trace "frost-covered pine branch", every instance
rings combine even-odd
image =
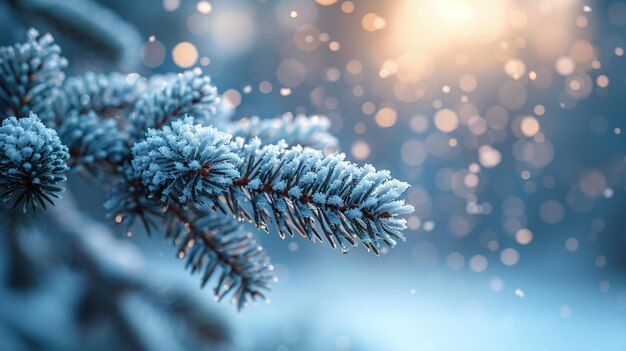
[[[147,177],[135,172],[119,184],[106,205],[115,216],[117,221],[132,225],[137,218],[142,220],[146,228],[161,227],[153,221],[165,222],[166,236],[178,246],[178,257],[187,259],[187,266],[193,272],[201,272],[203,286],[214,273],[221,272],[216,286],[214,290],[216,299],[220,299],[232,292],[232,303],[237,302],[240,309],[251,298],[260,297],[265,298],[263,291],[268,289],[273,277],[270,273],[269,259],[251,235],[241,232],[238,223],[229,218],[199,209],[191,209],[179,205],[185,203],[182,198],[175,202],[161,201],[148,196],[150,187],[139,179]],[[174,194],[188,194],[200,203],[204,200],[210,201],[219,192],[226,189],[229,181],[237,172],[233,163],[238,161],[237,155],[230,151],[231,146],[227,135],[209,127],[192,126],[179,120],[172,123],[172,128],[165,126],[162,131],[171,132],[174,139],[177,135],[185,139],[186,143],[179,139],[180,149],[173,152],[196,153],[199,159],[180,165],[156,163],[150,167],[155,177],[170,177],[170,189],[164,191]],[[207,175],[200,168],[200,162],[212,164],[210,180],[187,172],[189,168],[197,169],[201,173]],[[149,131],[147,140],[151,140],[158,131],[153,129]],[[149,145],[147,141],[136,146]],[[204,189],[196,192],[191,189]],[[168,171],[161,172],[160,167]]]
[[[257,227],[266,230],[273,220],[281,237],[298,233],[312,240],[316,238],[322,242],[324,236],[334,248],[337,244],[345,251],[355,244],[354,238],[358,238],[366,247],[378,254],[383,242],[393,248],[396,239],[404,239],[400,231],[405,229],[405,221],[396,217],[412,212],[412,207],[397,199],[409,185],[391,178],[388,171],[378,172],[371,166],[360,167],[345,161],[343,154],[324,156],[318,151],[297,146],[291,147],[284,143],[262,146],[257,138],[245,145],[240,138],[238,143],[231,141],[228,135],[211,128],[195,125],[190,118],[173,122],[171,127],[149,131],[147,139],[133,147],[133,166],[147,190],[164,205],[174,202],[184,206],[190,204],[196,207],[210,206],[253,221]]]
[[[287,232],[292,237],[295,231],[311,239],[316,238],[322,242],[322,232],[333,247],[338,244],[345,253],[349,245],[354,246],[356,238],[378,255],[383,242],[391,247],[396,245],[395,239],[405,240],[400,231],[406,228],[405,220],[397,217],[413,212],[413,207],[398,199],[410,185],[392,178],[388,171],[378,171],[370,165],[361,167],[346,161],[343,154],[325,156],[319,151],[298,146],[291,147],[284,143],[260,147],[260,142],[254,141],[248,144],[239,146],[239,153],[244,161],[240,169],[240,175],[224,198],[229,210],[239,216],[252,217],[257,227],[267,230],[269,223],[275,220],[278,232],[283,238]],[[249,203],[252,211],[247,211],[241,202]]]
[[[137,75],[126,75],[115,72],[107,75],[90,72],[86,72],[85,74],[68,78],[64,83],[62,87],[61,92],[55,101],[56,115],[63,116],[68,113],[81,114],[92,112],[103,118],[115,117],[123,114],[125,110],[134,105],[139,96],[146,88],[146,84],[142,78]]]
[[[40,119],[47,123],[51,121],[53,116],[53,106],[51,102],[55,99],[65,76],[63,71],[67,66],[67,60],[60,55],[61,49],[55,44],[51,34],[40,35],[38,31],[31,29],[27,35],[27,42],[8,47],[0,47],[0,112],[3,118],[10,116],[27,116],[32,112],[38,115]]]
[[[131,134],[133,141],[142,140],[149,129],[159,129],[173,121],[188,116],[193,116],[198,123],[210,124],[216,122],[211,119],[218,114],[219,98],[216,87],[211,82],[210,78],[202,73],[201,69],[195,69],[177,75],[173,81],[162,86],[156,86],[149,90],[139,98],[129,115],[129,119],[132,125]]]
[[[308,117],[301,114],[294,117],[291,113],[287,113],[280,117],[263,120],[257,117],[248,118],[244,118],[236,122],[231,123],[226,127],[226,131],[231,134],[234,138],[238,137],[243,138],[246,142],[256,138],[260,139],[265,145],[279,143],[281,140],[290,145],[297,145],[321,150],[325,148],[336,150],[338,145],[338,140],[331,134],[327,131],[330,127],[330,121],[325,116],[314,116]]]
[[[40,206],[45,209],[47,204],[54,205],[53,198],[57,198],[62,190],[58,185],[66,179],[64,173],[68,168],[65,162],[69,157],[66,146],[62,144],[55,131],[43,125],[34,113],[27,117],[22,118],[10,117],[4,120],[0,129],[0,198],[5,202],[12,202],[12,208],[21,207],[24,212],[30,207],[33,211]]]
[[[40,150],[56,155],[31,166],[53,175],[44,188],[38,187],[41,181],[30,182],[29,194],[36,190],[48,197],[55,195],[66,167],[76,170],[86,170],[110,194],[105,205],[111,217],[131,234],[136,223],[141,223],[150,232],[161,232],[178,247],[177,254],[192,272],[201,273],[203,285],[215,276],[215,296],[218,300],[227,296],[240,308],[258,297],[263,298],[273,279],[269,259],[251,234],[244,231],[239,221],[248,220],[264,231],[273,230],[282,237],[300,235],[312,240],[326,241],[345,252],[359,242],[378,255],[385,245],[393,247],[407,225],[402,217],[414,210],[400,198],[409,185],[392,178],[388,171],[377,171],[372,165],[360,166],[346,161],[343,154],[326,155],[314,149],[336,145],[336,139],[329,134],[327,119],[285,116],[269,121],[253,120],[238,125],[228,121],[217,91],[210,78],[197,69],[160,80],[145,79],[135,74],[124,76],[87,74],[62,82],[65,62],[49,36],[44,35],[46,50],[39,48],[38,36],[30,35],[28,43],[14,48],[27,47],[30,57],[14,54],[16,49],[4,48],[0,67],[19,64],[20,70],[3,70],[0,82],[9,82],[35,80],[37,88],[4,90],[1,101],[3,110],[27,111],[35,108],[46,115],[46,124],[58,132],[58,137],[33,116],[23,119],[12,118],[5,121],[9,128],[36,126],[36,134],[45,136],[57,148]],[[20,179],[0,188],[1,198],[10,200],[21,194],[14,192],[35,176],[23,174]],[[45,66],[58,68],[54,71],[59,80],[39,80],[24,73],[33,68],[40,68],[39,62],[46,62]],[[12,162],[5,171],[15,173],[21,160],[13,154],[26,151],[22,142],[0,156]],[[29,141],[37,141],[43,137],[29,137]],[[40,199],[36,195],[28,204]]]
[[[12,263],[9,279],[7,289],[0,285],[0,298],[4,303],[0,316],[0,322],[16,332],[16,338],[40,344],[52,349],[92,349],[94,329],[107,328],[107,338],[116,341],[107,343],[107,347],[138,350],[167,349],[198,349],[227,347],[232,341],[232,333],[226,321],[195,294],[192,287],[154,269],[155,260],[146,259],[132,243],[115,236],[109,227],[79,210],[72,196],[68,193],[49,210],[37,212],[39,220],[28,223],[16,223],[9,218],[1,218],[2,234],[11,235],[13,231],[4,225],[12,223],[23,227],[14,233],[27,238],[40,237],[39,250],[28,249],[28,255]],[[43,295],[48,303],[58,304],[62,314],[42,311],[39,295]],[[24,349],[12,345],[10,335],[3,333],[2,346],[11,349]],[[25,265],[31,265],[34,282],[25,282]],[[14,247],[6,246],[2,240],[0,246],[4,254],[14,253]],[[28,319],[29,323],[16,324],[15,315]],[[63,330],[63,337],[50,339],[50,334]],[[155,320],[161,323],[146,323],[146,314]],[[60,293],[54,286],[62,285]],[[66,269],[69,261],[71,270]],[[17,295],[14,289],[21,289]]]
[[[127,146],[124,141],[124,137],[117,125],[117,121],[113,119],[103,119],[94,113],[91,112],[81,115],[74,113],[68,113],[58,127],[58,131],[62,142],[67,146],[71,157],[68,161],[68,165],[75,168],[79,167],[88,171],[92,176],[101,178],[116,171],[116,164],[122,161],[127,152]]]

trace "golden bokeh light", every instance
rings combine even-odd
[[[435,115],[434,119],[434,123],[437,128],[438,129],[443,132],[452,132],[457,128],[459,123],[457,114],[453,111],[449,109],[440,109]]]
[[[536,118],[532,116],[526,116],[521,120],[520,127],[522,133],[527,137],[532,137],[536,135],[540,130],[540,125]]]
[[[240,92],[234,89],[230,89],[226,91],[225,91],[223,95],[224,102],[226,106],[231,107],[236,107],[240,105],[242,100],[242,97]]]
[[[338,1],[336,0],[315,0],[316,3],[323,6],[330,6],[336,3]]]
[[[351,13],[354,11],[355,7],[353,2],[351,1],[346,1],[341,4],[341,8],[344,13]]]
[[[502,156],[500,152],[492,147],[488,145],[484,145],[479,148],[479,161],[482,166],[486,168],[492,168],[496,166],[501,162]]]
[[[175,46],[172,52],[172,56],[175,64],[182,68],[188,68],[194,66],[198,59],[198,52],[196,48],[192,43],[188,42],[181,42]]]
[[[203,14],[209,14],[212,10],[212,4],[207,1],[199,1],[196,5],[196,7],[197,11]]]
[[[369,31],[367,32],[372,32],[386,28],[386,20],[378,15],[374,13],[368,13],[362,17],[361,24],[364,30]]]
[[[518,79],[524,75],[526,71],[526,67],[525,63],[521,60],[517,59],[513,59],[508,61],[507,61],[504,67],[505,73],[509,76],[514,79]]]
[[[531,243],[533,239],[533,234],[529,229],[523,228],[516,232],[515,238],[518,243],[522,245],[527,245]]]
[[[599,75],[596,80],[596,85],[597,83],[598,87],[605,88],[609,85],[609,78],[605,75]]]
[[[351,152],[354,157],[359,160],[364,160],[368,158],[370,156],[371,150],[370,146],[365,141],[361,140],[358,140],[353,143],[351,148]]]
[[[392,126],[396,123],[397,117],[397,111],[389,107],[382,108],[376,113],[375,120],[378,125],[383,128],[387,128]]]

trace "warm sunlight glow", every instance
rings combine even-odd
[[[392,22],[393,26],[393,39],[397,48],[417,50],[423,50],[434,53],[449,49],[453,45],[464,39],[473,41],[486,42],[495,40],[504,34],[506,27],[508,0],[492,1],[466,0],[415,0],[402,2],[398,8]]]
[[[469,3],[469,1],[465,0],[446,0],[442,1],[439,1],[434,4],[438,12],[436,12],[441,19],[449,23],[460,23],[469,21],[473,16],[473,10]]]

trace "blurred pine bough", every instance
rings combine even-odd
[[[10,0],[6,2],[19,18],[25,21],[28,26],[34,23],[44,23],[80,45],[84,49],[91,51],[100,58],[111,65],[123,70],[130,70],[136,67],[138,62],[142,44],[142,37],[135,27],[122,19],[113,11],[93,0]]]
[[[196,70],[166,77],[166,84],[134,75],[85,73],[65,80],[64,69],[69,65],[51,36],[29,30],[27,42],[0,49],[0,197],[3,201],[0,214],[6,235],[3,243],[8,252],[7,292],[34,288],[41,277],[40,255],[51,255],[76,265],[87,280],[74,315],[79,324],[93,314],[112,320],[118,332],[132,349],[149,349],[149,341],[141,338],[137,322],[128,311],[126,296],[137,296],[157,310],[194,327],[184,329],[196,336],[176,339],[182,344],[197,340],[223,344],[227,331],[214,334],[203,324],[221,324],[190,307],[188,295],[176,289],[157,289],[141,273],[120,264],[113,253],[125,246],[102,226],[78,210],[70,194],[58,200],[66,172],[75,171],[95,181],[110,195],[105,205],[112,219],[130,236],[139,222],[149,232],[160,232],[177,247],[177,253],[191,272],[201,274],[202,286],[215,277],[215,299],[227,297],[240,308],[265,294],[274,278],[268,256],[240,222],[248,221],[264,231],[275,231],[282,237],[299,235],[313,241],[327,241],[345,253],[359,242],[378,255],[383,245],[394,247],[406,226],[402,216],[414,210],[400,198],[409,185],[391,178],[388,171],[377,171],[371,166],[360,167],[344,160],[343,154],[325,155],[316,149],[336,145],[336,139],[327,132],[330,123],[324,118],[286,115],[272,120],[230,120],[209,77]],[[47,244],[43,254],[24,242],[24,233],[46,230],[37,237]],[[52,336],[35,335],[29,343],[38,338],[51,342]],[[95,243],[110,242],[108,253]],[[164,306],[164,296],[173,296],[173,304]]]

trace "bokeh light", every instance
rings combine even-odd
[[[187,68],[191,67],[197,63],[198,57],[198,52],[196,48],[192,43],[188,42],[182,42],[177,44],[172,51],[172,56],[174,61],[179,67],[183,68]]]

